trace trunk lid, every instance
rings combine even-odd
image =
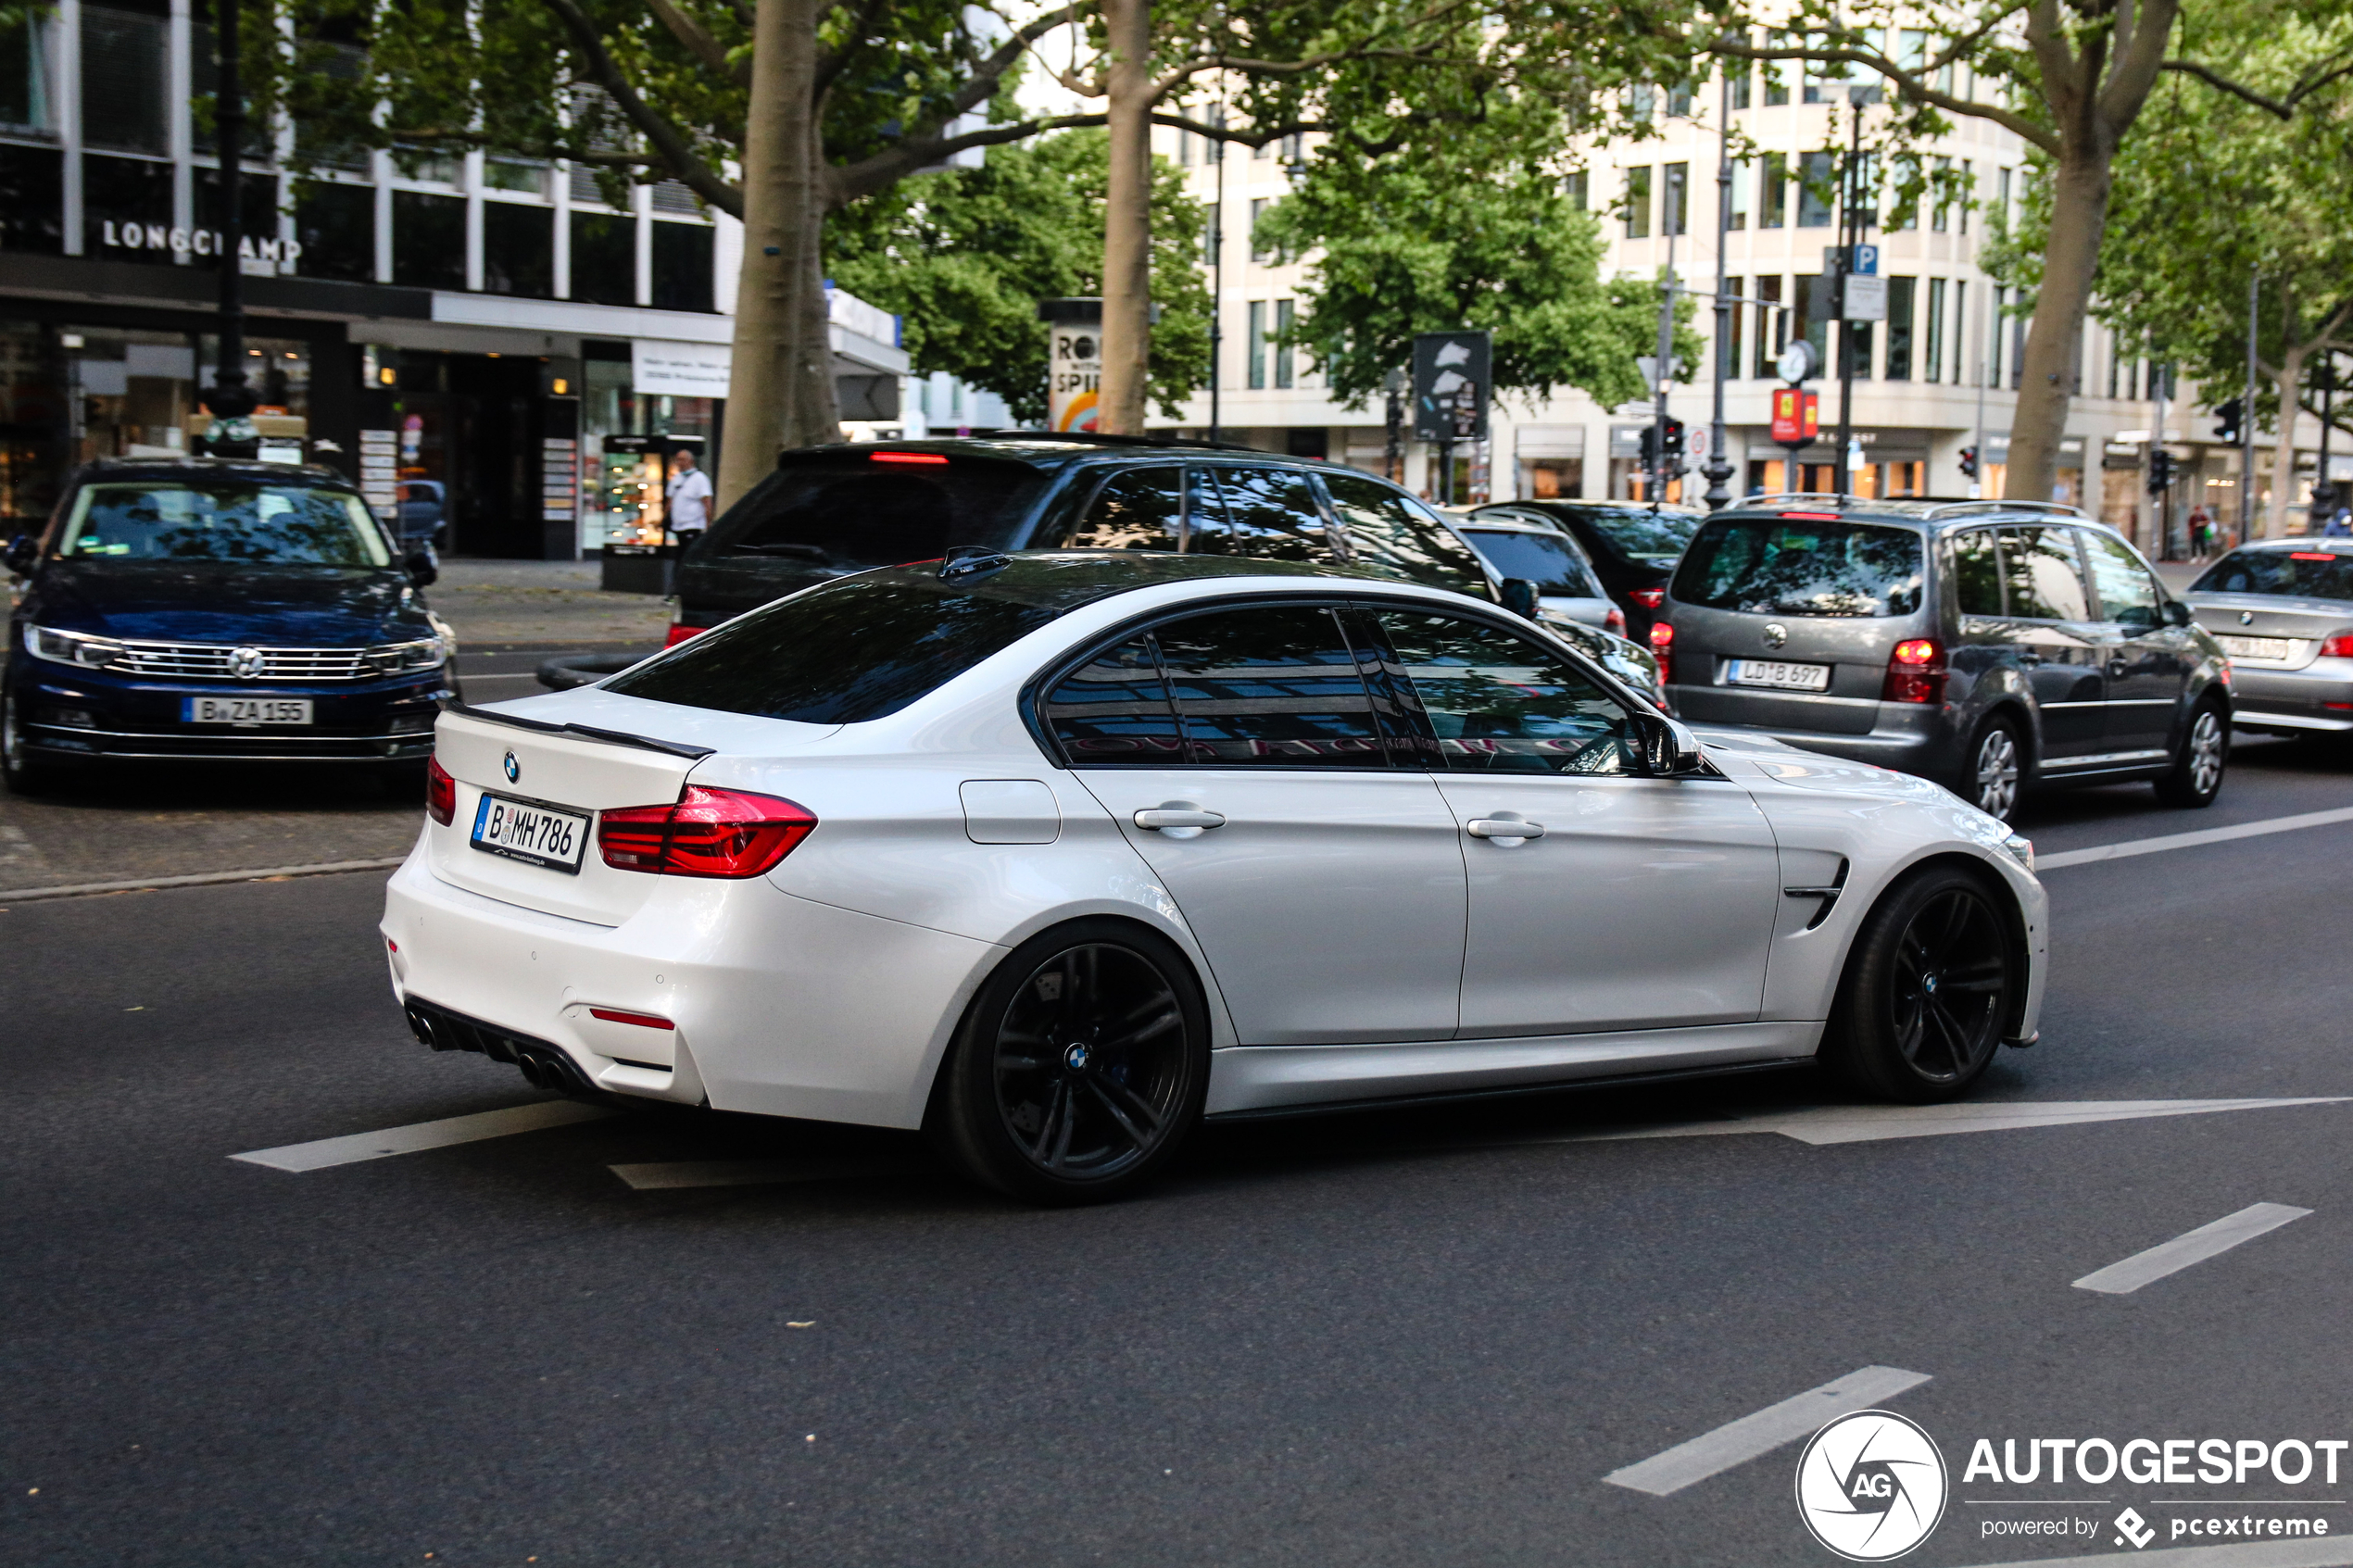
[[[1665,617],[1673,626],[1672,664],[1677,710],[1690,721],[1826,734],[1867,734],[1874,727],[1892,648],[1901,639],[1931,634],[1929,617],[1833,617],[1761,614],[1708,608],[1669,602]],[[1820,694],[1732,684],[1729,667],[1735,659],[1829,666],[1830,684]]]
[[[2198,593],[2183,596],[2194,609],[2198,624],[2223,643],[2233,661],[2258,667],[2289,669],[2307,667],[2317,658],[2322,641],[2332,635],[2353,634],[2353,603],[2333,600],[2282,597],[2273,595]],[[2245,649],[2249,640],[2287,645],[2283,648]]]

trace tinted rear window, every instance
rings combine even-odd
[[[703,547],[724,554],[766,556],[844,571],[939,558],[953,545],[1004,548],[1047,480],[1027,465],[982,458],[925,454],[830,452],[788,460],[716,523]],[[884,460],[918,457],[924,461]]]
[[[1652,565],[1670,566],[1687,546],[1702,520],[1692,517],[1663,512],[1655,515],[1645,509],[1589,508],[1578,514],[1627,556]]]
[[[2322,552],[2241,551],[2225,557],[2194,583],[2189,592],[2253,594],[2353,601],[2353,558]]]
[[[1873,617],[1910,615],[1920,607],[1923,575],[1922,537],[1909,529],[1836,521],[1755,519],[1712,521],[1698,530],[1673,579],[1673,596],[1680,602],[1712,608],[1802,616]]]
[[[1565,537],[1554,534],[1469,527],[1464,533],[1504,578],[1533,581],[1543,595],[1596,597],[1603,596],[1581,557]]]
[[[653,664],[613,679],[605,689],[665,703],[821,724],[862,722],[893,714],[1063,612],[1063,607],[1033,595],[940,581],[925,572],[875,572],[833,582],[775,602],[692,638]]]

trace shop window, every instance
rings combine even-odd
[[[57,254],[62,251],[62,153],[55,149],[0,144],[0,251]]]
[[[394,282],[402,286],[461,291],[466,285],[466,205],[464,199],[396,190],[393,194]]]
[[[521,160],[495,157],[484,160],[482,182],[486,189],[526,194],[538,196],[546,196],[549,169],[546,164]]]
[[[353,282],[371,282],[375,276],[374,192],[371,186],[320,182],[305,186],[296,203],[296,234],[302,249],[296,265],[301,275]]]
[[[485,201],[483,210],[484,288],[487,293],[537,298],[554,296],[553,212],[547,207]]]
[[[1523,459],[1522,466],[1526,493],[1532,499],[1575,498],[1582,497],[1582,458]]]
[[[280,182],[277,175],[245,172],[242,176],[239,215],[244,234],[255,240],[274,239],[280,232]],[[219,232],[227,232],[227,218],[220,194],[220,177],[217,169],[199,167],[193,171],[193,209],[197,226]]]
[[[165,72],[169,23],[165,18],[86,6],[81,8],[81,80],[84,142],[93,145],[157,154],[169,151]]]
[[[656,308],[710,313],[715,308],[713,280],[713,230],[706,225],[661,221],[653,223],[651,240],[651,303]]]
[[[0,124],[14,132],[45,135],[53,132],[52,100],[46,53],[47,26],[31,6],[11,7],[0,19]]]
[[[85,248],[90,254],[114,259],[138,258],[147,255],[149,238],[162,242],[148,259],[168,260],[170,257],[168,234],[173,220],[173,169],[169,163],[85,154],[82,162]]]
[[[635,218],[575,212],[571,215],[571,298],[601,305],[628,306],[635,303]]]

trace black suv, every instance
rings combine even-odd
[[[2219,794],[2227,753],[2232,700],[2223,652],[2123,537],[2070,507],[2031,502],[1908,503],[1818,495],[1755,496],[1703,523],[1680,559],[1652,634],[1677,712],[1691,722],[1761,728],[1797,746],[1931,777],[1997,818],[2009,815],[2022,786],[2150,779],[2168,804],[2202,808]]]
[[[776,470],[724,513],[683,555],[676,580],[677,617],[670,642],[820,582],[881,566],[940,558],[963,546],[992,551],[1124,548],[1277,560],[1374,572],[1500,601],[1504,584],[1435,510],[1400,487],[1357,470],[1204,444],[1026,433],[1003,436],[827,445],[782,453]],[[1656,693],[1654,662],[1639,645],[1530,608],[1544,623],[1641,691]]]
[[[1665,587],[1677,560],[1707,513],[1678,508],[1570,499],[1539,499],[1493,504],[1475,509],[1470,517],[1524,520],[1559,528],[1576,539],[1590,558],[1606,594],[1625,614],[1628,636],[1644,640],[1661,605]]]

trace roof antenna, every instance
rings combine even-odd
[[[954,546],[945,551],[937,574],[941,581],[957,581],[967,580],[1000,570],[1012,564],[1012,558],[1004,552],[986,546]]]

